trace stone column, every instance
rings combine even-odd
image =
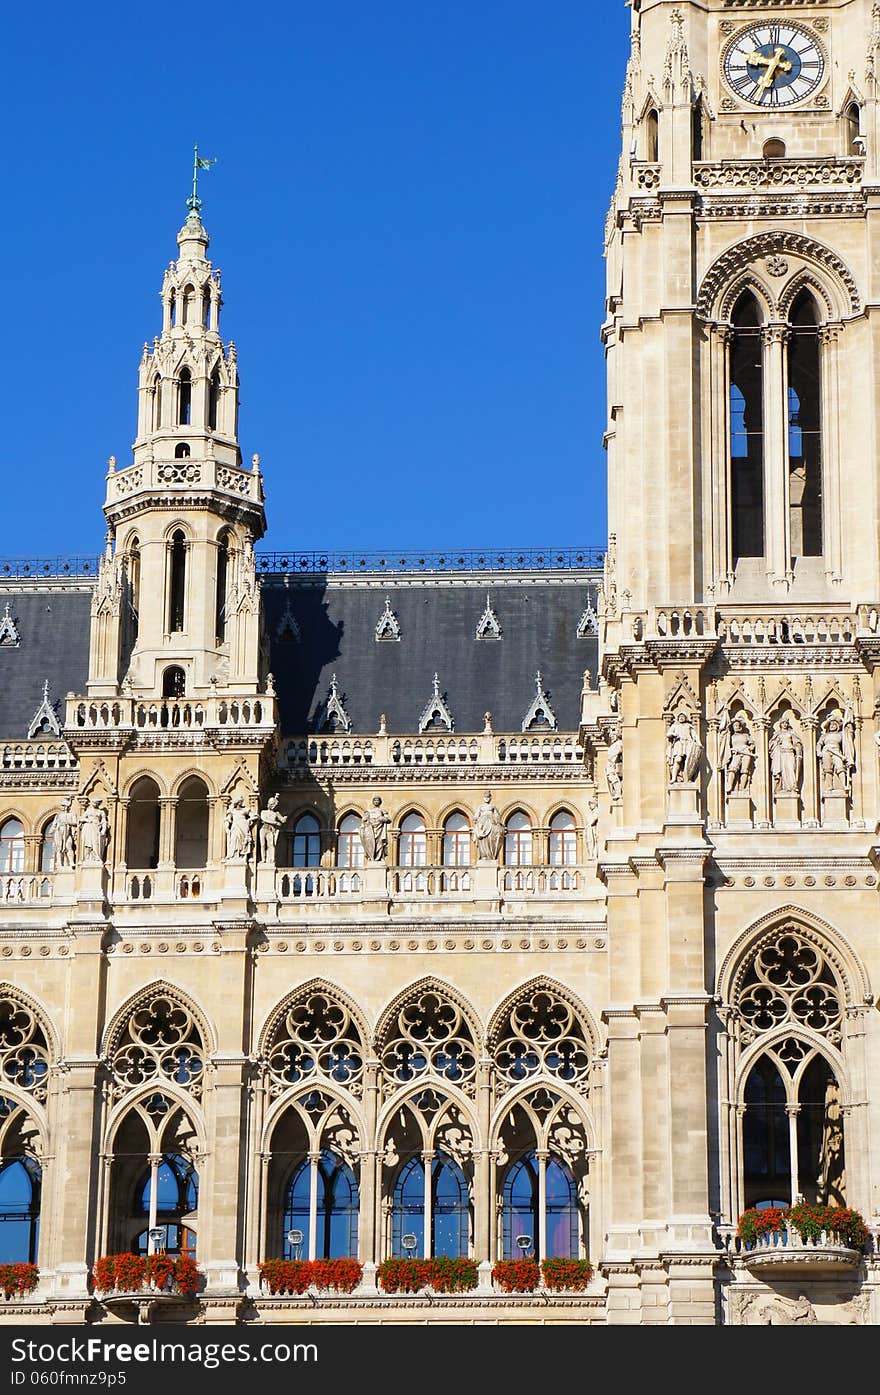
[[[490,1057],[479,1061],[477,1076],[477,1103],[479,1136],[475,1141],[474,1212],[474,1253],[481,1266],[480,1285],[485,1288],[490,1285],[493,1200],[490,1184],[490,1141],[492,1082],[492,1063]]]
[[[844,326],[837,324],[829,324],[820,328],[820,394],[823,485],[823,509],[822,528],[826,578],[833,583],[841,581],[843,552],[840,446],[839,340]]]
[[[424,1221],[423,1254],[424,1259],[431,1258],[432,1252],[432,1166],[435,1155],[432,1151],[424,1151],[422,1155],[424,1170]]]
[[[308,1259],[313,1262],[317,1257],[317,1200],[319,1173],[320,1152],[309,1152],[308,1159],[310,1170],[309,1212],[308,1249]]]
[[[786,348],[791,334],[785,324],[772,324],[764,327],[761,333],[764,365],[764,461],[765,560],[767,575],[771,588],[784,588],[791,575],[788,506],[789,508],[786,379]]]

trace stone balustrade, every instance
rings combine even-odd
[[[108,502],[124,499],[144,491],[195,487],[221,490],[260,503],[262,499],[260,475],[255,472],[220,463],[213,458],[188,458],[157,458],[116,471],[108,477]]]
[[[0,770],[76,770],[78,762],[64,741],[53,742],[39,741],[22,741],[14,743],[5,743],[0,750]]]
[[[861,184],[865,159],[854,156],[843,158],[830,157],[810,159],[792,158],[765,160],[723,160],[719,162],[696,162],[693,167],[693,182],[700,191],[739,191],[751,189],[775,189],[806,190],[818,188],[855,188]]]
[[[5,907],[14,904],[43,903],[52,899],[54,882],[52,874],[40,873],[38,874],[5,874],[0,877],[0,901]]]
[[[77,731],[92,731],[126,729],[146,731],[151,729],[179,731],[225,728],[257,728],[274,727],[276,722],[276,704],[273,696],[246,697],[217,695],[203,698],[97,699],[69,698],[67,703],[66,726]]]
[[[513,736],[497,736],[489,732],[471,735],[389,737],[385,735],[370,737],[332,737],[294,738],[289,741],[282,762],[289,770],[334,766],[476,766],[496,764],[568,763],[576,766],[583,764],[583,749],[574,733]]]
[[[719,618],[718,629],[719,637],[727,646],[802,644],[848,644],[854,642],[857,620],[850,612],[837,612],[755,613],[731,611],[726,608]]]

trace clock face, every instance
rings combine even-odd
[[[737,96],[743,101],[766,108],[782,108],[801,101],[815,91],[823,77],[825,69],[824,55],[816,39],[807,29],[789,23],[764,23],[739,31],[724,53],[723,65],[726,81]]]

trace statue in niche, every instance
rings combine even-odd
[[[832,712],[822,724],[816,748],[820,768],[823,793],[838,791],[850,792],[852,772],[855,768],[855,718],[852,708],[848,706],[844,715],[838,711]]]
[[[670,783],[692,783],[697,775],[703,751],[703,747],[691,718],[686,712],[680,711],[670,724],[667,736],[667,764]]]
[[[740,792],[747,793],[750,789],[756,761],[756,746],[749,727],[744,717],[740,714],[731,720],[726,704],[719,715],[719,761],[725,777],[725,787],[727,794]]]
[[[228,810],[225,819],[226,841],[226,861],[246,860],[250,855],[252,848],[252,839],[251,826],[256,820],[257,816],[247,809],[242,795],[238,795]]]
[[[391,820],[389,815],[382,807],[382,799],[378,794],[372,798],[371,807],[364,812],[360,825],[360,839],[368,862],[383,862],[387,856],[388,830]]]
[[[109,839],[109,821],[107,813],[100,798],[92,797],[79,820],[82,860],[84,864],[103,864]]]
[[[622,797],[623,759],[623,743],[621,734],[618,730],[608,748],[606,759],[605,774],[612,804],[620,804]]]
[[[259,854],[261,863],[275,866],[277,859],[277,840],[279,831],[286,821],[287,816],[279,812],[278,807],[281,797],[275,793],[268,801],[266,808],[259,813]]]
[[[789,718],[782,717],[769,744],[770,768],[774,794],[795,794],[799,792],[803,760],[803,746]]]
[[[473,834],[477,844],[478,856],[480,860],[497,860],[504,839],[504,829],[499,811],[492,801],[491,792],[485,791],[483,798],[483,802],[474,816]]]
[[[78,821],[72,809],[72,797],[67,797],[63,801],[54,823],[52,869],[54,871],[76,867],[76,833]]]

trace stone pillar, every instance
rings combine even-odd
[[[479,1062],[477,1076],[477,1088],[478,1136],[475,1140],[474,1211],[474,1253],[480,1264],[480,1287],[489,1288],[491,1282],[493,1198],[490,1179],[490,1140],[492,1089],[492,1060],[486,1057]]]
[[[761,333],[764,351],[764,513],[766,574],[771,587],[784,590],[791,577],[788,510],[789,504],[788,478],[787,403],[785,392],[786,372],[786,347],[791,333],[784,324],[766,325]]]

